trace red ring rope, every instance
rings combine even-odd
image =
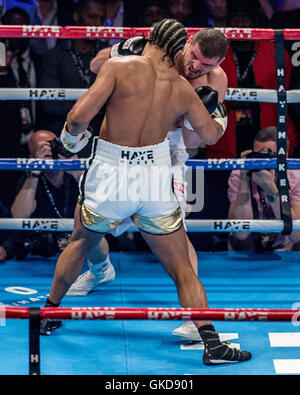
[[[81,308],[40,308],[40,314],[41,318],[61,319],[72,320],[122,320],[129,319],[136,320],[204,320],[227,321],[297,321],[297,317],[300,321],[300,310],[278,309],[230,309],[195,309],[173,308],[137,308],[91,307],[83,307]],[[8,306],[4,308],[6,319],[25,319],[29,318],[29,308],[19,307],[12,307]]]
[[[39,38],[56,38],[60,39],[75,38],[113,38],[120,39],[133,37],[137,35],[143,35],[148,36],[151,29],[147,27],[141,28],[112,27],[78,26],[65,26],[67,27],[55,26],[27,25],[0,25],[0,37],[16,37]],[[256,28],[252,29],[248,28],[235,28],[228,27],[224,28],[217,28],[223,32],[228,39],[232,39],[273,40],[275,37],[275,31],[272,29],[266,29]],[[296,40],[300,38],[300,29],[283,29],[284,35],[284,39],[289,40]],[[189,36],[198,32],[202,28],[186,28]]]

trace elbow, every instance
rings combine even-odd
[[[13,205],[12,204],[11,211],[12,218],[27,218],[31,215],[27,215],[29,214],[24,212],[24,211]]]
[[[90,71],[94,73],[94,74],[98,74],[99,68],[98,63],[96,58],[94,58],[90,63]]]
[[[109,54],[105,53],[106,54],[102,54],[102,56],[96,56],[90,63],[90,69],[93,73],[98,74],[104,63],[110,58]]]
[[[18,218],[17,213],[15,209],[13,204],[10,211],[11,211],[11,214],[12,218],[17,218],[17,216]]]
[[[198,141],[196,142],[190,143],[188,144],[188,148],[197,148],[201,145],[199,144],[212,145],[213,145],[217,143],[218,139],[213,136],[208,134],[204,137],[202,131],[200,130],[195,129],[195,131],[199,137]],[[186,145],[187,147],[187,144]]]
[[[218,142],[219,138],[215,139],[213,139],[208,142],[207,145],[214,145]]]
[[[224,132],[223,127],[220,125],[218,123],[216,128],[214,128],[213,132],[209,133],[208,134],[208,139],[209,141],[205,144],[209,145],[213,145],[217,143],[221,138],[222,136],[223,138]],[[215,122],[214,122],[215,124],[217,123]]]
[[[213,145],[217,143],[220,137],[218,136],[214,136],[212,135],[208,137],[205,143],[207,144],[205,145]]]

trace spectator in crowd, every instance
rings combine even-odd
[[[27,142],[35,126],[35,102],[27,101],[11,100],[3,101],[0,101],[0,122],[1,126],[0,131],[1,140],[0,153],[0,157],[5,158],[13,158],[27,156]],[[29,40],[26,38],[4,38],[0,40],[6,45],[6,65],[0,68],[0,84],[1,88],[27,88],[36,86],[36,78],[35,67],[29,49]],[[9,172],[0,172],[0,181],[1,185],[0,192],[0,198],[8,209],[14,197],[14,186],[20,173],[11,171]],[[22,8],[11,8],[2,16],[2,24],[13,25],[18,25],[29,24],[29,16]]]
[[[124,26],[124,1],[120,0],[108,0],[106,3],[106,19],[104,23],[105,26],[111,26],[115,27],[120,26]],[[120,41],[120,39],[108,39],[108,45],[112,45]]]
[[[5,5],[3,0],[1,1],[0,2],[0,23],[1,21],[2,16],[5,12]]]
[[[19,8],[23,9],[31,18],[32,13],[33,14],[35,6],[35,0],[26,0],[28,1],[20,0],[4,0],[3,2],[5,11],[6,11],[12,8]]]
[[[140,21],[139,25],[142,27],[149,27],[153,26],[153,24],[162,20],[166,18],[168,14],[168,11],[165,3],[161,1],[157,0],[146,0],[141,2],[140,9]]]
[[[235,170],[231,172],[229,180],[228,196],[230,201],[230,205],[228,217],[232,219],[281,219],[279,195],[276,180],[276,174],[275,170],[244,171]],[[229,250],[250,250],[258,252],[269,250],[280,250],[288,251],[292,250],[294,243],[300,242],[300,232],[294,231],[289,236],[276,233],[261,233],[239,232],[230,234],[229,239]],[[271,151],[277,153],[277,127],[270,126],[259,131],[254,140],[253,149],[255,153]],[[287,170],[287,175],[290,187],[290,196],[291,210],[293,219],[300,219],[300,175],[298,170]],[[243,158],[253,150],[246,150],[241,155]]]
[[[292,29],[299,28],[300,14],[300,0],[273,1],[267,0],[260,0],[261,6],[263,7],[264,11],[270,22],[270,26],[275,29]],[[290,89],[300,89],[300,44],[299,40],[285,40],[284,43],[285,47],[290,54],[293,67],[291,75]],[[293,103],[288,105],[289,115],[296,127],[299,137],[300,133],[300,103]],[[300,140],[294,153],[295,158],[300,156]]]
[[[12,259],[15,255],[15,248],[17,232],[14,231],[0,230],[0,262],[1,262]],[[0,201],[0,218],[11,218],[10,210],[7,209],[1,200]]]
[[[72,9],[73,4],[73,0],[64,0],[63,2],[59,0],[35,0],[35,7],[31,15],[31,25],[44,25],[49,26],[56,25],[63,26],[68,25],[72,25],[72,19],[70,9]],[[38,38],[34,38],[30,40],[30,45],[31,51],[38,71],[41,68],[42,60],[45,55],[47,51],[55,47],[57,43],[57,39],[53,37],[49,38],[44,38],[40,39]]]
[[[300,12],[300,0],[286,0],[282,1],[278,0],[259,0],[261,6],[263,10],[270,27],[274,29],[290,29],[299,28]],[[291,57],[293,54],[293,47],[294,41],[290,40],[285,40],[284,44]]]
[[[123,26],[124,20],[124,1],[120,0],[108,0],[106,5],[107,7],[107,11],[105,23],[105,26]]]
[[[275,28],[298,28],[299,26],[300,4],[300,0],[259,0],[260,5],[264,13],[269,21],[271,21],[271,25]]]
[[[80,38],[76,39],[59,41],[56,47],[46,53],[41,72],[40,86],[50,88],[78,88],[87,89],[94,81],[96,77],[89,69],[90,62],[99,50],[107,45],[100,40]],[[106,16],[106,9],[105,0],[79,0],[75,6],[73,17],[74,23],[78,26],[103,26]],[[41,102],[42,115],[41,113],[39,128],[46,129],[48,128],[58,135],[62,129],[65,119],[65,115],[71,108],[75,101],[53,101],[51,102]],[[91,124],[95,134],[98,134],[99,125],[104,114],[99,114]],[[92,140],[80,153],[80,156],[85,157],[90,156]]]
[[[11,207],[12,218],[73,218],[76,204],[79,192],[78,183],[81,171],[41,171],[35,170],[27,173],[20,182],[15,199]],[[64,248],[68,242],[69,234],[61,232],[41,232],[19,231],[19,239],[16,245],[16,253],[18,258],[23,258],[29,253],[45,256],[54,256]],[[56,135],[48,130],[40,130],[33,133],[28,144],[30,153],[30,157],[46,159],[52,158],[59,159],[70,157],[70,153],[64,149],[59,139],[56,139]]]
[[[227,9],[227,0],[205,0],[205,4],[209,15],[208,24],[213,27],[224,27],[228,26]]]
[[[56,0],[36,0],[36,7],[33,15],[31,19],[31,25],[45,25],[47,26],[58,25],[58,8]],[[43,56],[46,52],[48,50],[55,47],[57,39],[53,38],[45,38],[43,39],[32,39],[31,46],[33,52]]]
[[[173,18],[179,21],[184,24],[187,28],[190,27],[208,27],[208,17],[201,6],[198,1],[188,0],[168,0],[167,2],[169,17]]]
[[[298,136],[298,144],[294,152],[294,157],[299,158],[300,156],[300,137],[299,139],[300,131],[300,102],[296,103],[292,103],[288,104],[288,112],[289,116],[292,120],[297,130]],[[290,89],[293,90],[299,90],[300,88],[300,63],[298,60],[297,62],[294,66],[291,74]]]
[[[221,66],[227,74],[229,87],[276,89],[276,76],[274,43],[268,41],[236,40],[232,40],[229,50]],[[262,128],[276,124],[277,110],[277,105],[272,103],[239,102],[227,101],[228,117],[228,125],[226,134],[216,145],[207,147],[207,156],[211,158],[223,158],[238,157],[243,150],[251,149],[254,137],[258,131]],[[240,0],[234,3],[230,2],[228,10],[230,26],[245,28],[255,28],[255,18],[257,14],[257,8],[255,3],[244,0]],[[287,118],[287,133],[290,143],[290,147],[289,154],[292,154],[297,144],[297,133],[294,125],[290,118]],[[286,78],[286,84],[288,90],[289,88],[292,65],[287,52],[285,52]],[[265,67],[265,60],[268,59],[268,67]]]

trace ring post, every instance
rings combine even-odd
[[[40,322],[41,318],[40,315],[40,308],[30,308],[29,311],[29,375],[40,375]]]

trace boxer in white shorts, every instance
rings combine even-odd
[[[177,70],[187,79],[194,88],[202,87],[201,100],[211,114],[217,105],[218,101],[222,103],[226,94],[227,84],[227,77],[220,65],[224,57],[225,50],[222,45],[212,53],[206,52],[207,48],[211,48],[221,35],[219,31],[203,29],[195,35],[190,37],[185,46],[182,55],[182,63]],[[185,163],[188,158],[186,148],[197,148],[202,142],[198,134],[193,133],[182,125],[167,133],[167,137],[169,140],[172,165],[177,167],[174,173],[173,187],[182,210],[185,229],[186,201],[187,196],[185,174],[187,167]],[[84,296],[106,283],[115,279],[115,270],[108,256],[104,261],[93,264],[87,259],[89,270],[80,275],[68,291],[66,296]],[[91,71],[97,74],[104,63],[111,57],[135,55],[141,56],[148,40],[140,35],[120,42],[112,47],[101,50],[91,62]],[[192,322],[188,321],[173,331],[173,335],[179,336],[195,341],[200,340],[199,334]],[[125,220],[110,233],[116,238],[127,231],[133,224],[130,217]],[[198,275],[198,263],[197,254],[188,237],[188,245],[190,258],[194,271]],[[105,239],[101,240],[101,246],[104,251],[109,250]]]
[[[173,192],[172,183],[173,178],[168,140],[158,144],[139,147],[128,147],[118,145],[96,138],[93,157],[89,168],[81,179],[80,184],[81,224],[89,230],[105,234],[114,231],[128,216],[139,229],[152,234],[168,234],[176,231],[182,226],[182,214],[176,197]]]
[[[226,130],[225,114],[222,105],[218,106],[211,116],[203,105],[197,94],[186,80],[180,76],[174,66],[181,56],[181,52],[186,42],[187,34],[183,25],[171,18],[158,22],[152,31],[143,55],[124,58],[111,59],[104,65],[95,82],[90,88],[76,103],[68,114],[66,123],[61,134],[61,141],[70,152],[78,152],[87,141],[88,135],[86,129],[89,123],[102,107],[106,104],[106,116],[100,131],[100,153],[105,152],[104,146],[109,146],[114,152],[99,160],[97,165],[99,169],[113,156],[113,161],[123,159],[128,151],[127,147],[131,147],[128,154],[130,162],[150,147],[157,146],[153,149],[152,164],[145,164],[147,169],[156,165],[163,166],[172,163],[165,139],[168,132],[180,117],[184,116],[188,123],[206,144],[215,144]],[[98,200],[94,195],[99,174],[96,170],[95,177],[90,180],[93,186],[86,185],[86,180],[82,179],[81,183],[83,194],[76,208],[74,229],[69,244],[59,257],[46,306],[57,307],[70,286],[76,279],[87,256],[92,253],[98,259],[97,249],[104,235],[119,222],[131,215],[138,226],[142,235],[176,285],[180,306],[192,308],[208,308],[206,294],[201,283],[194,272],[189,258],[186,233],[182,223],[182,214],[178,205],[163,204],[163,211],[154,204],[155,199],[144,204],[141,199],[137,204],[132,202],[121,204],[119,215],[115,204],[110,205],[100,195]],[[250,352],[233,349],[221,342],[218,335],[210,321],[194,321],[204,344],[203,362],[207,365],[248,361],[251,357]],[[60,320],[42,319],[39,332],[44,335],[49,334],[61,325]],[[98,149],[98,142],[94,152],[96,157]],[[85,178],[89,178],[89,169],[85,174]],[[171,179],[168,188],[172,189]],[[107,141],[103,146],[101,140]],[[122,183],[126,178],[120,177]]]

